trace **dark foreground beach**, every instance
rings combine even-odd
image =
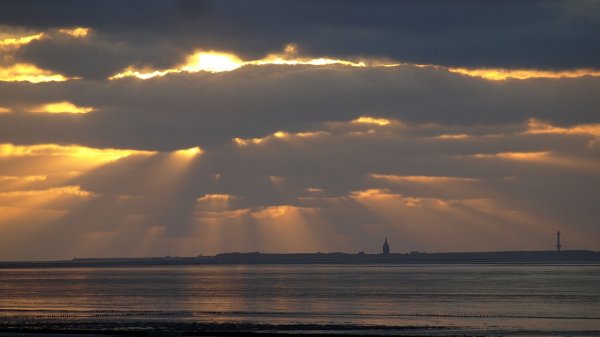
[[[600,336],[600,265],[468,264],[436,265],[430,264],[392,265],[362,264],[358,265],[245,265],[101,266],[25,268],[0,268],[0,337],[71,336],[362,336]]]
[[[53,322],[49,321],[41,322],[1,322],[0,327],[0,337],[7,337],[68,336],[73,337],[112,336],[130,336],[134,337],[157,336],[253,336],[307,336],[318,337],[341,336],[481,336],[600,336],[600,330],[566,330],[556,331],[491,329],[481,330],[476,328],[443,326],[400,326],[378,325],[328,324],[276,324],[254,323],[181,323],[148,321],[144,322]]]
[[[580,330],[568,330],[554,331],[493,329],[481,330],[467,327],[433,326],[409,326],[330,324],[275,324],[253,323],[211,323],[135,322],[54,322],[47,321],[43,322],[1,322],[0,327],[0,336],[5,337],[68,336],[72,337],[111,336],[130,336],[134,337],[155,336],[251,336],[310,336],[314,337],[343,336],[473,336],[600,336],[600,331]]]
[[[28,323],[21,322],[16,324],[2,324],[0,336],[25,336],[30,337],[40,335],[46,336],[53,335],[86,336],[169,336],[277,336],[281,335],[290,336],[302,336],[307,335],[320,336],[358,335],[381,336],[394,336],[398,335],[441,336],[463,334],[453,329],[441,327],[393,326],[338,325],[334,324],[280,324],[282,325],[251,323],[179,323],[157,322],[120,323],[112,322],[91,322],[69,323],[62,322]]]

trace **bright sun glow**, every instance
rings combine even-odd
[[[46,104],[38,106],[31,110],[34,112],[53,113],[62,113],[83,114],[88,113],[95,110],[93,107],[83,107],[77,106],[72,103],[65,101],[59,102]]]
[[[273,136],[277,138],[284,138],[290,135],[286,132],[282,131],[278,131],[274,133],[273,132]]]
[[[208,52],[198,52],[189,57],[188,58],[186,64],[182,69],[183,71],[190,72],[197,72],[201,71],[214,72],[232,71],[244,65],[243,61],[233,54],[210,51]]]

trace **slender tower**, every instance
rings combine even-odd
[[[387,237],[386,236],[383,246],[383,255],[389,255],[389,245],[387,241]]]
[[[560,253],[561,248],[560,237],[561,233],[558,229],[556,234],[557,236],[557,240],[556,247],[557,253]]]

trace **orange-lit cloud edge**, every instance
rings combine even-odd
[[[48,103],[34,107],[30,110],[33,112],[44,113],[62,113],[83,114],[88,113],[94,111],[94,107],[82,106],[78,106],[70,102],[66,101],[62,101],[60,102]]]
[[[159,70],[155,69],[128,67],[121,72],[108,78],[112,80],[130,77],[141,79],[148,79],[181,72],[193,73],[204,71],[214,73],[235,70],[245,66],[276,65],[342,66],[357,67],[390,67],[413,66],[443,70],[471,77],[476,77],[494,81],[500,81],[512,79],[522,80],[536,78],[556,79],[565,78],[574,78],[586,76],[600,76],[600,70],[594,69],[576,69],[555,71],[551,70],[531,69],[476,68],[456,67],[449,67],[438,65],[422,64],[396,63],[365,59],[357,60],[345,60],[337,58],[299,56],[297,44],[288,44],[281,53],[270,54],[260,60],[243,60],[235,54],[222,51],[209,50],[205,51],[196,51],[187,57],[185,63],[172,68]],[[51,39],[58,35],[66,36],[79,39],[88,37],[91,31],[89,27],[66,27],[43,32],[13,34],[0,32],[0,50],[9,52],[35,41],[45,39]],[[17,62],[9,66],[0,67],[0,81],[26,81],[34,83],[57,81],[64,81],[77,78],[71,78],[42,69],[33,64]]]
[[[363,189],[355,190],[343,195],[334,197],[316,196],[312,202],[306,198],[299,198],[298,203],[235,208],[229,206],[238,196],[221,193],[207,193],[197,198],[198,207],[193,214],[195,223],[210,224],[218,224],[230,221],[253,221],[264,230],[278,229],[292,232],[305,240],[316,240],[319,236],[311,231],[315,221],[320,221],[320,212],[326,212],[326,208],[320,208],[316,205],[331,207],[351,202],[379,214],[391,223],[397,216],[397,211],[408,212],[406,216],[419,217],[423,212],[434,211],[449,219],[459,219],[470,214],[464,208],[472,208],[487,213],[511,215],[512,210],[499,206],[492,200],[456,196],[450,197],[422,197],[401,194],[385,187],[367,186]],[[67,214],[75,206],[86,202],[98,196],[93,192],[88,191],[77,185],[66,184],[45,189],[0,192],[0,198],[6,201],[0,208],[9,219],[17,219],[33,209],[40,212],[45,211],[44,216]],[[0,155],[25,156],[71,156],[84,160],[95,158],[103,162],[118,160],[130,155],[141,154],[150,155],[157,152],[118,152],[129,150],[97,149],[50,144],[29,146],[0,146]],[[477,178],[442,176],[425,176],[382,174],[369,174],[368,177],[390,183],[414,184],[431,186],[449,185],[452,190],[458,185],[471,185],[479,182]],[[202,149],[194,147],[170,152],[173,157],[183,160],[202,154]],[[358,119],[346,123],[353,125],[363,124],[379,128],[389,128],[395,121],[388,123],[369,123],[357,122]],[[297,136],[294,134],[281,131],[270,136],[278,141],[284,141]],[[27,176],[22,179],[33,181],[45,180],[43,176]],[[220,226],[196,226],[197,229],[209,231]],[[65,208],[55,209],[58,200]],[[313,191],[319,193],[324,191],[316,187],[312,187]],[[153,231],[156,226],[148,226],[147,231]],[[0,178],[6,180],[17,180],[13,177]],[[509,159],[506,155],[501,155],[496,158]],[[275,182],[285,177],[274,177]]]
[[[28,82],[32,83],[53,82],[63,82],[68,80],[79,79],[78,77],[68,77],[61,74],[54,73],[51,71],[39,68],[35,65],[27,63],[17,63],[4,67],[0,67],[0,81],[7,82]]]
[[[76,145],[43,144],[33,145],[16,145],[3,142],[0,146],[0,160],[17,162],[23,158],[29,158],[43,161],[32,170],[21,172],[16,171],[11,175],[0,175],[0,209],[16,216],[28,209],[42,210],[47,208],[51,201],[61,197],[73,197],[82,201],[97,195],[70,182],[72,178],[83,175],[95,169],[104,165],[117,162],[128,157],[137,156],[147,157],[161,155],[163,162],[176,171],[176,168],[185,168],[195,158],[203,153],[202,149],[196,147],[165,152],[108,148],[94,148]]]
[[[98,148],[75,145],[45,144],[29,145],[16,145],[9,143],[0,143],[0,158],[21,157],[69,157],[87,161],[98,162],[103,163],[117,160],[134,155],[154,155],[160,153],[159,151],[138,150],[132,149],[104,148]],[[190,158],[202,154],[203,150],[199,147],[192,147],[192,148],[176,150],[168,152],[176,156]]]
[[[502,134],[476,134],[470,135],[462,133],[456,134],[435,134],[435,129],[439,128],[440,132],[446,131],[443,125],[422,124],[408,125],[398,120],[366,116],[362,116],[353,120],[343,122],[325,123],[325,129],[317,131],[290,133],[292,132],[278,131],[259,138],[233,138],[231,142],[242,150],[248,147],[261,147],[274,142],[287,142],[291,144],[309,140],[321,139],[325,137],[374,137],[394,135],[401,136],[403,131],[409,129],[427,129],[428,135],[413,135],[413,137],[438,141],[451,142],[470,140],[478,138],[483,139],[519,136],[530,136],[534,137],[548,135],[558,137],[584,137],[588,139],[586,150],[594,148],[600,140],[600,124],[582,124],[570,126],[557,126],[550,123],[535,119],[530,119],[523,124],[515,125],[513,130]],[[543,165],[573,171],[596,174],[600,173],[600,160],[589,157],[557,152],[551,150],[517,151],[509,151],[486,153],[474,153],[470,155],[457,155],[462,158],[472,158],[478,160],[499,160]],[[467,182],[474,180],[451,177],[379,175],[375,174],[370,177],[395,182],[429,183]],[[352,127],[366,128],[366,131],[353,129]]]
[[[356,135],[375,134],[375,128],[396,127],[404,128],[407,125],[398,120],[379,117],[373,117],[364,115],[350,121],[340,122],[325,122],[323,126],[327,129],[314,131],[289,132],[281,130],[269,134],[262,137],[248,138],[244,138],[236,137],[232,139],[233,143],[238,146],[245,147],[251,145],[259,145],[269,141],[280,140],[287,141],[291,141],[299,139],[309,140],[310,139],[316,139],[320,137],[330,136],[333,134],[326,128],[346,127],[350,126],[365,127],[367,128],[367,132],[351,130],[350,135]]]
[[[96,111],[96,108],[91,106],[80,106],[68,101],[58,101],[56,102],[51,102],[43,104],[34,105],[16,106],[0,106],[0,114],[4,113],[4,114],[20,112],[33,113],[63,114],[86,114],[90,112]]]
[[[281,130],[266,135],[262,137],[248,138],[235,137],[231,139],[233,144],[242,148],[249,146],[260,146],[272,141],[292,141],[311,140],[328,137],[375,135],[379,132],[383,133],[387,130],[400,132],[411,128],[416,130],[425,128],[434,133],[415,137],[422,138],[428,138],[443,141],[459,141],[476,137],[495,137],[515,135],[531,135],[582,136],[594,139],[600,138],[600,124],[582,124],[570,126],[557,126],[550,123],[535,119],[530,119],[526,122],[524,131],[516,124],[513,132],[500,135],[496,134],[492,135],[483,134],[471,135],[462,133],[456,134],[446,134],[443,125],[420,124],[408,125],[397,119],[374,117],[364,115],[354,119],[343,122],[324,122],[321,129],[311,131],[291,132]],[[102,154],[113,160],[134,154],[154,154],[160,151],[151,151],[128,149],[105,149],[74,145],[45,144],[31,145],[15,145],[8,143],[0,144],[0,157],[32,155],[73,155],[77,157],[94,156]],[[549,151],[521,152],[484,153],[474,154],[474,158],[499,158],[513,160],[532,160],[547,157],[553,154]],[[33,108],[31,112],[56,113],[85,113],[95,110],[91,107],[81,107],[66,101],[41,105]],[[196,146],[191,148],[175,150],[170,153],[184,157],[191,157],[204,153],[202,147]],[[1,113],[11,113],[11,109],[2,107]],[[367,128],[367,132],[359,131],[355,128]],[[440,134],[435,134],[435,127],[440,128]]]
[[[362,67],[390,67],[415,66],[423,68],[430,68],[493,81],[501,81],[513,79],[520,80],[539,78],[551,79],[572,78],[587,76],[600,76],[600,70],[594,69],[576,69],[555,71],[551,70],[531,69],[475,68],[457,67],[449,67],[438,65],[389,62],[373,59],[347,60],[337,58],[300,56],[297,44],[288,44],[281,53],[270,54],[260,60],[243,60],[235,54],[222,51],[206,50],[197,50],[186,58],[186,62],[169,69],[157,69],[128,67],[121,72],[109,77],[110,80],[132,77],[140,79],[148,79],[178,73],[196,73],[202,71],[213,73],[233,71],[245,66],[278,65],[333,66]],[[13,51],[34,41],[45,39],[51,39],[58,35],[79,39],[88,37],[92,29],[85,27],[70,27],[57,29],[45,32],[10,34],[0,32],[0,50],[7,52]],[[33,83],[70,80],[79,78],[71,78],[42,69],[33,64],[16,62],[8,66],[0,67],[0,81],[25,81]]]
[[[354,119],[343,122],[324,122],[324,128],[316,131],[293,132],[279,131],[261,137],[247,138],[236,137],[231,140],[235,145],[243,147],[264,144],[269,141],[282,140],[314,139],[320,137],[345,135],[354,136],[375,135],[386,130],[398,131],[410,129],[426,129],[434,134],[423,136],[416,136],[445,141],[461,141],[481,137],[487,138],[514,135],[530,135],[583,136],[595,139],[600,138],[600,124],[594,123],[569,126],[559,126],[537,119],[529,119],[526,123],[515,125],[513,131],[506,134],[476,134],[456,133],[450,134],[446,133],[445,126],[430,123],[409,125],[397,119],[378,117],[364,115]],[[435,134],[435,128],[440,129],[441,134]],[[524,125],[525,130],[521,131]]]
[[[520,80],[539,78],[551,79],[570,78],[589,76],[600,76],[600,70],[590,69],[578,69],[559,71],[532,69],[473,68],[448,67],[437,65],[428,65],[404,63],[391,63],[373,59],[347,60],[337,58],[300,56],[298,52],[298,48],[294,43],[285,47],[283,53],[269,54],[264,58],[256,60],[243,60],[237,55],[229,52],[209,50],[197,50],[187,57],[185,63],[166,69],[136,68],[131,66],[116,74],[110,76],[108,80],[116,80],[131,77],[143,80],[159,77],[163,77],[170,74],[206,72],[210,73],[231,72],[246,66],[280,65],[285,66],[303,65],[308,66],[331,66],[354,67],[380,67],[391,68],[407,66],[415,66],[421,68],[429,68],[446,71],[472,77],[476,77],[491,81]]]
[[[31,145],[16,145],[8,143],[0,144],[0,158],[12,157],[55,156],[63,156],[76,158],[84,160],[88,160],[104,162],[117,160],[135,154],[154,154],[154,151],[148,151],[124,149],[117,149],[111,148],[103,149],[75,145],[43,144]]]
[[[70,28],[62,28],[45,32],[30,33],[24,34],[6,33],[0,32],[0,52],[4,53],[10,59],[14,59],[11,53],[20,48],[35,41],[47,39],[53,39],[56,35],[61,35],[79,39],[87,37],[91,31],[91,28],[81,27],[72,27]],[[16,61],[11,64],[0,67],[0,81],[9,82],[28,82],[32,83],[53,82],[61,82],[71,80],[80,79],[77,77],[68,77],[61,74],[54,73],[49,70],[39,68],[38,65]]]
[[[21,32],[13,33],[0,31],[0,48],[17,48],[37,40],[51,39],[56,33],[76,38],[86,38],[91,31],[91,28],[85,27],[71,27],[69,28],[61,28],[45,32],[33,32],[25,33]]]

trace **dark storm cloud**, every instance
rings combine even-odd
[[[15,58],[22,62],[31,62],[44,69],[49,69],[70,76],[75,76],[95,80],[103,80],[129,66],[148,66],[158,68],[167,68],[176,63],[182,63],[188,50],[182,50],[166,41],[150,42],[143,44],[138,41],[134,44],[121,40],[117,37],[107,37],[93,32],[89,37],[84,39],[65,36],[54,36],[50,39],[43,39],[39,41],[35,41],[21,48],[15,52]]]
[[[44,62],[50,69],[60,69],[68,73],[90,74],[92,68],[101,68],[97,72],[107,73],[117,65],[127,63],[136,50],[146,53],[137,61],[151,65],[174,59],[176,54],[196,48],[233,51],[250,60],[278,50],[290,42],[297,43],[306,54],[335,56],[348,58],[360,56],[386,58],[422,64],[475,67],[538,68],[552,69],[600,67],[600,45],[597,41],[600,28],[600,4],[592,1],[506,1],[497,2],[475,1],[255,1],[67,1],[4,1],[0,13],[0,24],[43,29],[70,26],[87,26],[97,30],[109,43],[123,43],[123,48],[100,46],[84,48],[62,60],[51,57],[53,47],[65,54],[72,48],[40,42],[31,46],[31,50],[23,52],[23,56],[35,63]],[[93,63],[83,67],[78,59],[86,59]],[[72,70],[67,65],[66,60],[74,60]],[[109,62],[99,55],[107,55]]]
[[[574,79],[511,81],[495,82],[453,74],[442,70],[405,66],[397,68],[308,67],[300,66],[249,66],[232,72],[212,74],[204,73],[171,75],[144,81],[135,79],[100,82],[88,81],[73,81],[46,84],[0,83],[0,98],[2,105],[21,112],[0,115],[0,141],[24,144],[47,143],[71,143],[99,147],[171,150],[197,146],[215,148],[231,142],[232,137],[261,137],[277,131],[310,131],[329,121],[348,121],[364,115],[397,119],[410,124],[429,123],[464,125],[490,125],[518,123],[534,118],[565,125],[598,122],[600,80],[594,76]],[[94,106],[97,111],[82,115],[64,115],[27,113],[28,106],[65,100],[81,106]]]

